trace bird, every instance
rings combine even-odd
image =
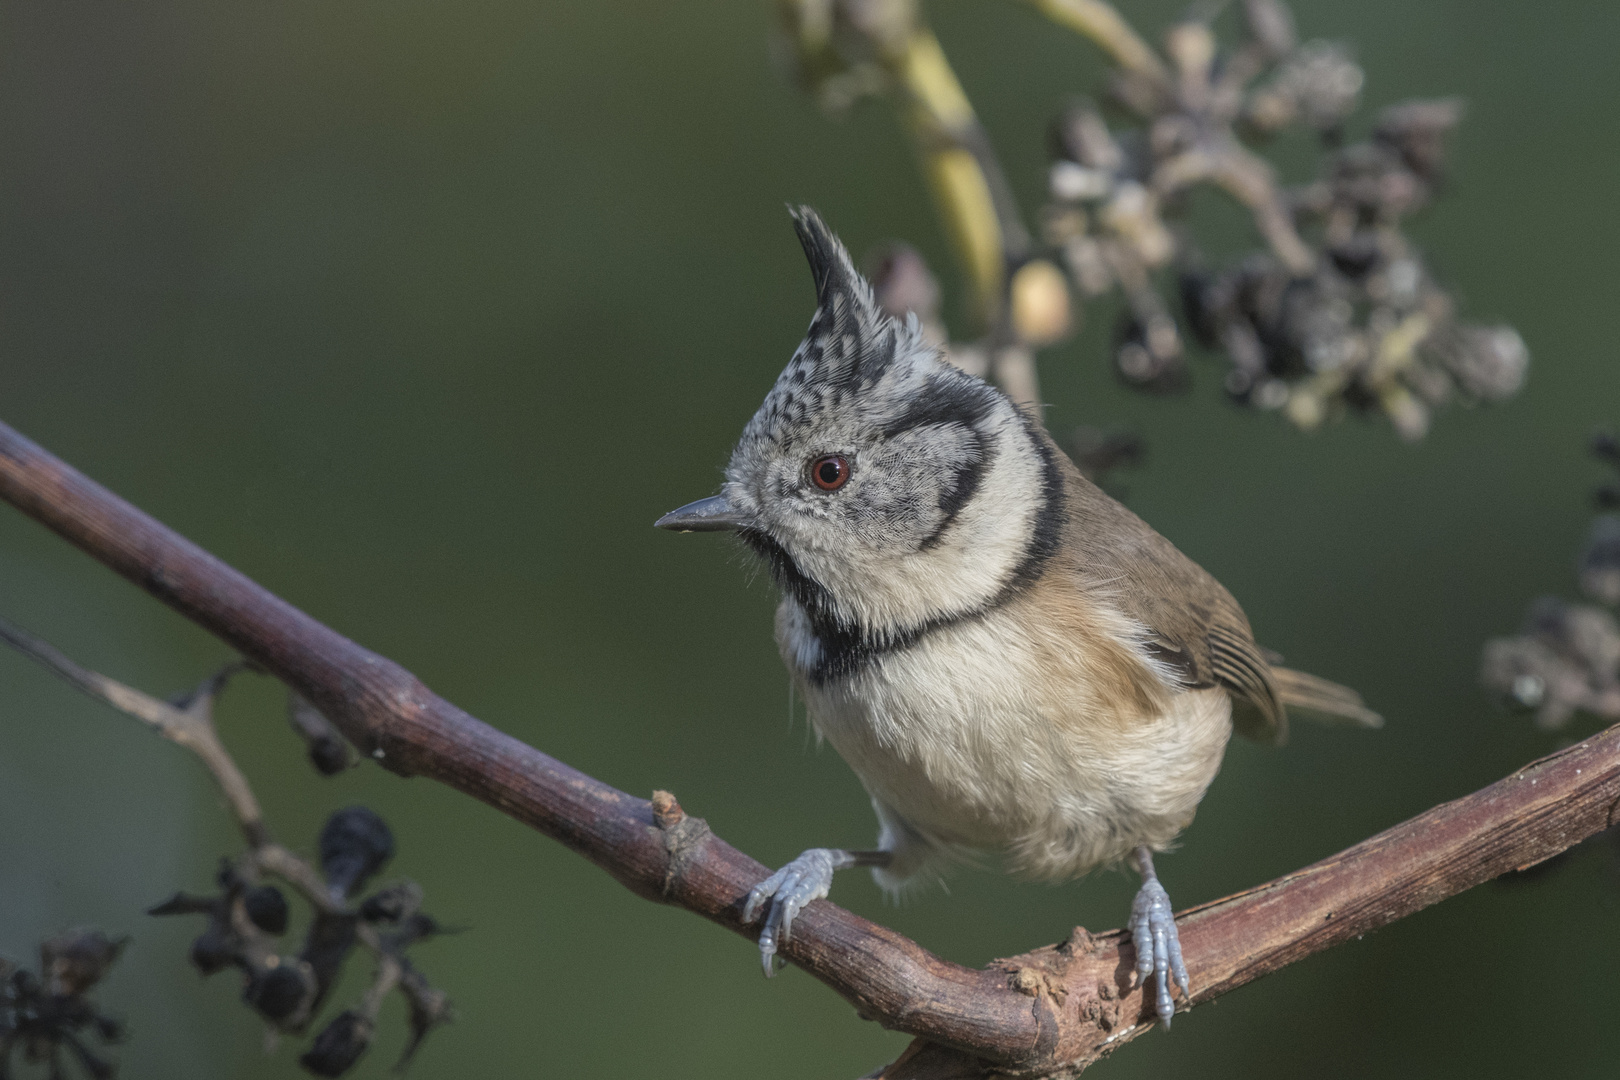
[[[916,317],[887,314],[839,240],[813,209],[789,211],[814,278],[817,306],[808,331],[731,452],[720,493],[679,507],[654,522],[667,531],[734,533],[765,562],[780,592],[775,639],[818,737],[831,744],[867,789],[879,826],[875,849],[811,848],[753,887],[743,907],[744,923],[761,922],[757,945],[767,977],[804,904],[828,895],[836,870],[865,865],[891,894],[937,877],[949,864],[994,856],[1017,877],[1064,881],[1102,866],[1130,863],[1142,877],[1128,921],[1139,982],[1153,981],[1155,1015],[1167,1029],[1175,1010],[1169,982],[1189,1001],[1191,990],[1169,898],[1152,861],[1187,827],[1220,765],[1232,731],[1274,744],[1286,736],[1289,706],[1326,719],[1371,727],[1382,723],[1354,690],[1280,665],[1281,658],[1257,645],[1243,609],[1219,582],[1123,505],[1082,476],[1046,431],[1037,412],[952,364],[925,337]]]

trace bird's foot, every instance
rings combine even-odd
[[[753,922],[762,904],[770,902],[758,940],[762,964],[767,977],[775,975],[774,957],[779,944],[790,940],[793,921],[809,901],[828,896],[834,871],[858,864],[856,854],[842,849],[814,848],[806,851],[754,887],[749,894],[743,913],[744,923]]]
[[[1168,1031],[1175,1009],[1168,982],[1172,976],[1184,999],[1190,999],[1189,979],[1183,959],[1172,907],[1168,895],[1154,873],[1150,855],[1144,850],[1138,853],[1137,861],[1145,879],[1133,902],[1129,926],[1136,952],[1136,968],[1139,982],[1144,984],[1151,975],[1156,981],[1155,1011],[1159,1021]]]

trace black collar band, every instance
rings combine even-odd
[[[835,615],[831,596],[824,586],[802,571],[788,552],[770,536],[756,530],[743,530],[739,535],[768,562],[775,580],[803,609],[822,650],[816,665],[805,672],[813,684],[821,685],[854,675],[886,655],[906,649],[936,631],[976,620],[1015,598],[1037,581],[1059,546],[1064,516],[1063,479],[1055,448],[1026,413],[1023,418],[1030,440],[1042,462],[1042,499],[1024,555],[995,596],[975,608],[949,614],[912,626],[880,633],[844,622]]]

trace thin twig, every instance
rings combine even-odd
[[[255,866],[261,871],[274,875],[290,885],[318,912],[328,915],[341,915],[349,912],[348,906],[336,898],[313,866],[281,845],[273,842],[268,842],[255,848],[250,856]]]
[[[334,896],[314,866],[271,839],[255,796],[245,777],[219,739],[212,721],[212,706],[228,679],[248,667],[238,660],[224,666],[187,695],[184,707],[176,706],[76,663],[55,647],[0,616],[0,638],[93,697],[151,726],[166,738],[197,753],[215,777],[248,842],[250,868],[282,878],[320,912],[334,915],[347,913],[347,906]]]
[[[164,737],[195,752],[216,779],[251,848],[257,848],[269,842],[261,810],[246,779],[220,741],[212,721],[212,703],[226,680],[244,667],[239,662],[227,665],[192,692],[184,709],[151,696],[100,673],[82,667],[49,644],[0,617],[0,638],[86,693],[149,725]]]
[[[386,997],[400,982],[403,972],[403,967],[400,960],[388,952],[380,952],[378,956],[377,969],[372,983],[365,992],[358,1010],[369,1019],[375,1020]]]

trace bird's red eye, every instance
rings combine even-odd
[[[846,458],[840,455],[829,455],[815,460],[811,463],[810,470],[811,480],[822,490],[833,491],[842,487],[849,479],[851,472],[850,466]]]

